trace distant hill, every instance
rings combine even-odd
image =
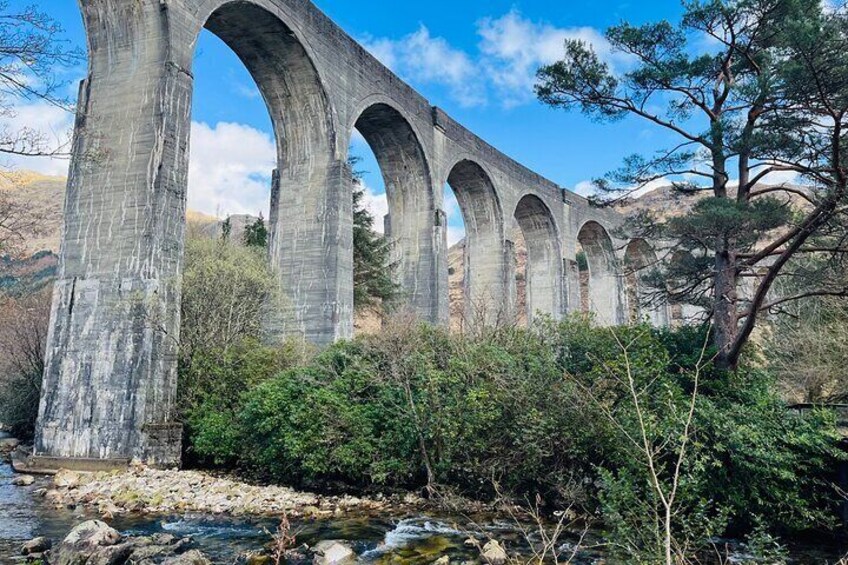
[[[626,216],[645,209],[651,211],[661,219],[682,215],[691,211],[695,204],[705,198],[712,196],[712,190],[703,190],[696,192],[683,192],[670,185],[666,185],[651,190],[637,197],[624,199],[613,207]],[[781,201],[788,202],[792,208],[801,210],[808,207],[809,203],[797,194],[782,192],[774,192],[770,195]],[[805,187],[798,185],[787,185],[788,188],[804,191]],[[737,190],[733,187],[729,187],[728,192],[730,196],[735,196]],[[774,185],[758,185],[755,190],[769,188]]]
[[[24,249],[21,257],[0,256],[0,291],[12,293],[37,290],[52,282],[56,278],[61,239],[65,190],[67,181],[66,177],[48,176],[28,171],[0,174],[0,190],[8,192],[13,201],[27,206],[39,220],[37,232],[24,233]],[[186,213],[190,230],[200,230],[206,233],[220,232],[220,223],[215,217],[191,210]],[[233,233],[240,233],[238,226],[242,223],[235,223]]]
[[[0,190],[4,191],[11,195],[12,200],[28,205],[34,215],[39,218],[39,233],[24,234],[26,243],[26,253],[31,254],[47,250],[58,254],[61,235],[63,205],[66,181],[64,177],[47,176],[25,171],[10,173],[0,174]]]

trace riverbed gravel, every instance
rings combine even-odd
[[[414,495],[367,498],[348,495],[324,496],[280,486],[266,486],[254,485],[197,471],[157,470],[141,466],[134,466],[126,471],[118,472],[84,473],[61,471],[54,477],[52,487],[44,489],[39,493],[56,506],[83,506],[96,509],[104,518],[124,513],[178,513],[191,512],[235,515],[275,515],[286,514],[291,516],[330,517],[350,511],[376,511],[403,506],[416,507],[424,501]]]

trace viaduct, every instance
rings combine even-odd
[[[319,345],[350,337],[353,331],[352,181],[346,158],[353,129],[357,129],[372,147],[384,177],[389,206],[388,225],[399,256],[398,278],[408,305],[423,320],[440,324],[448,322],[448,269],[443,187],[447,182],[456,194],[466,224],[465,304],[484,300],[504,311],[515,305],[514,233],[520,228],[529,251],[526,278],[528,312],[561,316],[590,306],[602,323],[615,324],[637,315],[665,325],[669,312],[643,308],[625,269],[654,260],[646,241],[618,241],[609,233],[621,220],[613,210],[590,207],[586,200],[511,160],[454,121],[393,74],[307,0],[80,0],[88,37],[89,72],[81,84],[65,210],[59,279],[55,284],[34,458],[44,467],[118,463],[134,458],[162,467],[180,463],[180,426],[173,423],[193,77],[192,62],[199,35],[204,27],[219,37],[240,57],[256,81],[272,118],[278,153],[271,194],[269,256],[287,300],[269,319],[266,330],[272,338],[298,334]]]

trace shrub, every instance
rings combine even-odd
[[[15,298],[0,296],[0,422],[9,427],[12,434],[23,440],[32,439],[37,417],[44,366],[44,358],[51,303],[51,294],[45,290]]]
[[[179,376],[178,399],[186,429],[188,463],[204,463],[218,466],[235,464],[238,459],[239,436],[238,428],[233,425],[239,410],[242,395],[285,369],[305,363],[312,353],[311,349],[298,342],[290,341],[276,347],[264,346],[248,338],[226,349],[196,349],[188,364],[181,365]]]
[[[186,241],[184,272],[182,282],[180,345],[182,363],[190,363],[196,352],[225,350],[247,338],[259,338],[263,313],[269,304],[276,305],[279,300],[275,279],[268,264],[265,249],[235,245],[223,239],[193,238]]]
[[[646,462],[637,439],[643,427],[664,489],[675,471],[676,455],[686,436],[674,516],[674,536],[697,545],[727,530],[743,533],[759,526],[777,532],[827,524],[833,506],[829,472],[838,458],[833,418],[824,412],[802,417],[790,417],[766,375],[760,372],[719,373],[703,362],[691,425],[683,434],[695,385],[694,372],[708,337],[704,330],[662,331],[640,326],[602,330],[579,318],[558,323],[545,319],[528,329],[504,328],[465,335],[405,321],[377,335],[335,344],[310,361],[266,379],[264,369],[259,383],[240,395],[232,417],[224,417],[221,410],[207,410],[208,418],[198,422],[196,449],[205,456],[230,460],[278,482],[306,484],[342,482],[352,486],[447,487],[475,497],[493,497],[496,482],[502,491],[519,497],[541,495],[550,507],[577,501],[589,512],[600,510],[611,538],[644,556],[657,552],[658,498],[646,472]],[[641,411],[634,410],[632,390],[637,390]]]

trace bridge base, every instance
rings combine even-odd
[[[104,472],[126,470],[131,462],[127,459],[105,459],[69,458],[38,456],[31,456],[24,459],[13,459],[13,469],[19,473],[52,475],[62,470],[68,470],[78,472]]]

